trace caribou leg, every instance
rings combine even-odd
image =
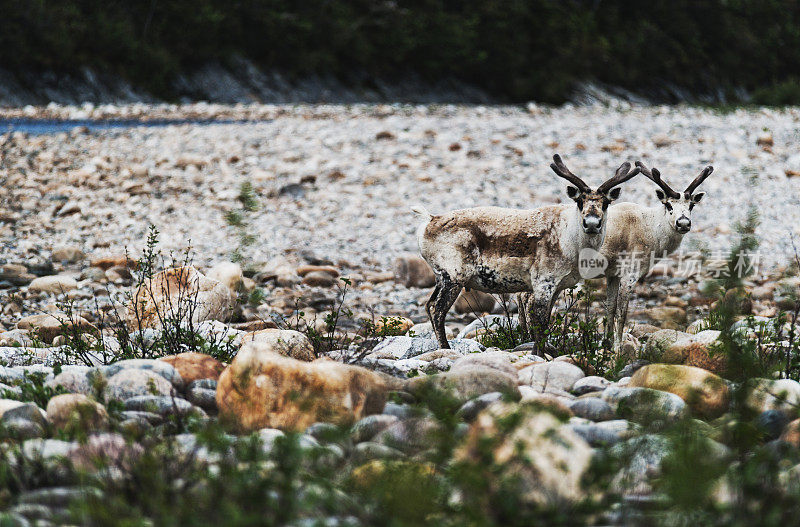
[[[518,316],[521,339],[525,342],[530,340],[531,336],[530,330],[528,305],[530,294],[528,293],[518,293],[516,296],[516,300],[518,311]]]
[[[431,298],[428,302],[433,302],[431,309],[432,314],[431,320],[434,331],[441,349],[449,349],[450,347],[446,337],[445,328],[445,321],[447,313],[464,287],[460,284],[452,281],[447,274],[437,275],[437,285],[438,293],[435,299]]]
[[[428,301],[426,302],[425,307],[427,313],[433,328],[433,317],[432,310],[435,303],[436,299],[440,292],[441,288],[438,281],[437,282]]]

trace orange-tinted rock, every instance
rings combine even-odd
[[[216,397],[221,419],[235,430],[245,432],[268,427],[284,430],[304,430],[314,422],[328,422],[346,426],[367,415],[381,413],[386,401],[388,386],[381,376],[369,370],[328,360],[322,360],[306,363],[252,346],[245,346],[219,378]]]
[[[209,355],[195,352],[188,352],[164,357],[158,359],[173,366],[178,372],[183,380],[187,384],[200,379],[210,379],[217,380],[225,367],[222,363]]]

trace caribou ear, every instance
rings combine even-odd
[[[700,192],[691,196],[690,200],[694,203],[699,203],[703,198],[705,194],[704,192]]]
[[[581,194],[578,188],[571,186],[567,186],[567,193],[570,198],[574,200],[577,200]]]
[[[666,201],[666,196],[665,192],[660,189],[656,189],[656,195],[658,199],[662,202]]]
[[[608,191],[605,196],[609,201],[613,201],[619,198],[619,197],[621,193],[621,188],[619,187],[615,187]]]

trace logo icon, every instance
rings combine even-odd
[[[580,251],[578,261],[579,274],[582,278],[587,279],[596,278],[603,275],[608,266],[608,261],[601,253],[591,248],[585,248]]]

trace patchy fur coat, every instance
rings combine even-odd
[[[578,254],[583,247],[599,248],[603,240],[604,230],[594,235],[585,234],[581,226],[581,216],[574,204],[548,206],[532,210],[519,210],[494,207],[479,207],[452,211],[438,216],[431,216],[428,222],[419,227],[418,236],[421,254],[437,275],[446,274],[450,280],[465,287],[491,293],[513,293],[533,291],[544,282],[554,293],[577,283],[580,278],[577,266]]]

